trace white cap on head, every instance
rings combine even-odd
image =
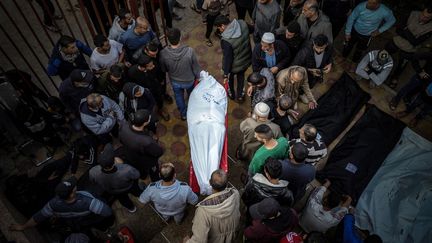
[[[267,33],[264,33],[261,39],[261,41],[266,43],[271,44],[275,42],[275,38],[274,34],[270,32],[265,32]]]
[[[267,104],[263,102],[260,102],[256,104],[254,108],[254,114],[259,117],[268,117],[268,116],[270,112],[270,108]]]

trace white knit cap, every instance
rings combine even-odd
[[[267,33],[264,33],[261,39],[261,41],[266,43],[271,44],[275,42],[275,38],[274,34],[270,32],[265,32]]]
[[[270,112],[270,108],[267,104],[263,102],[260,102],[255,105],[254,110],[255,115],[259,116],[260,117],[268,117],[268,116]]]

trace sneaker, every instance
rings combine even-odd
[[[300,95],[299,97],[302,103],[307,104],[309,103],[309,101],[307,97],[305,96],[307,95],[302,94],[304,95]]]
[[[238,96],[240,97],[237,97],[237,101],[240,103],[243,103],[245,99],[245,94],[244,93],[240,93],[242,94]]]
[[[177,21],[183,20],[182,19],[182,17],[181,17],[174,12],[172,14],[172,18]]]
[[[229,99],[234,100],[235,100],[235,94],[234,96],[233,91],[232,93],[230,89],[228,89],[228,95]]]
[[[137,207],[135,205],[133,209],[126,209],[129,211],[127,212],[134,213],[137,211]]]
[[[212,47],[213,45],[212,41],[210,40],[212,39],[206,39],[206,41],[205,42],[208,47]]]

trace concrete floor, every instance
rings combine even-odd
[[[117,219],[117,226],[127,225],[135,234],[137,242],[181,242],[186,234],[190,233],[194,211],[193,205],[187,208],[187,217],[181,225],[177,225],[173,222],[166,222],[160,218],[151,205],[141,205],[138,201],[134,200],[139,210],[133,214],[122,208],[117,202],[113,205]],[[180,120],[175,104],[166,106],[171,114],[169,122],[161,121],[158,126],[157,134],[165,148],[165,152],[160,161],[174,162],[177,172],[177,178],[182,181],[189,182],[189,164],[190,156],[186,122]],[[202,68],[206,70],[218,80],[222,80],[221,65],[221,50],[217,39],[213,36],[214,47],[207,47],[204,42],[205,26],[201,24],[200,16],[188,8],[184,10],[175,10],[183,17],[183,21],[173,22],[175,26],[183,29],[183,42],[194,48]],[[249,98],[242,104],[230,101],[228,109],[228,153],[230,158],[234,158],[234,152],[240,141],[241,135],[239,129],[240,122],[246,117],[249,110]],[[393,114],[388,107],[388,102],[396,92],[385,86],[370,90],[366,81],[359,81],[360,86],[372,95],[370,102],[389,114]],[[241,188],[240,175],[245,171],[246,165],[229,159],[230,182],[237,188]],[[432,141],[432,126],[431,117],[428,117],[413,130]],[[312,90],[317,99],[328,90],[334,82],[329,81],[318,85]],[[327,80],[337,80],[344,70],[344,64],[334,65],[334,70],[324,78]],[[389,39],[389,34],[378,37],[371,48],[383,46]],[[412,72],[409,67],[401,77],[401,83],[398,89],[408,80]],[[306,105],[299,105],[300,113],[303,114],[308,111]],[[340,50],[341,46],[340,35],[335,42],[335,48]],[[7,232],[6,237],[15,237],[19,234]],[[193,1],[189,0],[181,2],[187,6]],[[13,167],[13,161],[8,160],[7,166]],[[338,142],[340,137],[329,147],[332,148]],[[402,119],[407,123],[412,116]],[[86,170],[86,166],[81,166],[80,171]],[[231,5],[232,13],[236,13]],[[403,109],[402,104],[397,110]],[[5,227],[0,227],[3,232]],[[241,235],[238,236],[240,243]],[[6,158],[8,154],[3,154]],[[15,162],[15,172],[17,166]],[[24,221],[21,217],[20,222]],[[247,73],[251,72],[250,68]]]

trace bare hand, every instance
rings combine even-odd
[[[331,184],[331,182],[327,179],[325,179],[325,181],[323,185],[324,187],[329,188],[329,187]]]
[[[423,70],[421,73],[419,73],[420,78],[422,79],[426,79],[430,78],[430,75]]]
[[[248,87],[246,92],[247,96],[251,97],[253,92],[254,88],[253,86],[250,86]]]
[[[332,67],[332,64],[331,63],[327,65],[323,68],[323,72],[326,74],[330,72]]]
[[[296,110],[289,109],[288,112],[295,120],[299,120],[298,119],[299,112],[295,111]]]
[[[308,105],[310,109],[315,109],[316,108],[318,104],[316,102],[312,101],[311,102],[310,101]]]
[[[119,157],[114,157],[114,163],[117,164],[123,164],[124,163],[123,159],[122,159]]]
[[[278,72],[279,68],[277,67],[274,67],[270,68],[270,70],[272,74],[276,74]]]
[[[191,238],[189,236],[185,236],[183,239],[183,243],[185,243]]]
[[[376,30],[372,32],[371,35],[373,37],[375,37],[381,34],[378,30]]]

